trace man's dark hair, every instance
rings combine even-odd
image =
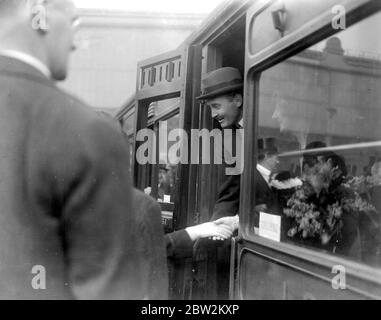
[[[337,167],[340,171],[340,175],[332,182],[332,186],[336,186],[340,184],[344,179],[348,172],[347,169],[344,158],[332,151],[328,150],[326,151],[321,151],[303,156],[303,166],[307,165],[312,168],[318,161],[318,157],[322,157],[322,161],[326,162],[330,160],[333,168]],[[306,150],[311,149],[322,149],[327,147],[326,143],[319,141],[315,141],[307,145]]]
[[[274,138],[267,138],[265,139],[261,138],[257,140],[258,154],[258,160],[259,162],[263,161],[266,157],[266,156],[270,157],[278,154],[278,148],[276,147],[276,143]]]
[[[310,143],[306,146],[306,149],[311,149],[326,148],[327,146],[328,145],[324,142],[320,141],[314,141]]]
[[[341,172],[340,178],[342,178],[346,176],[347,174],[347,169],[344,158],[335,153],[331,151],[329,151],[322,154],[322,156],[324,161],[326,161],[331,160],[332,166],[333,168],[337,167]]]
[[[306,155],[303,156],[303,168],[306,163],[309,167],[313,167],[317,162],[317,157],[320,156],[325,155],[325,152],[319,152],[319,154],[317,153],[310,153]],[[319,149],[325,148],[327,147],[326,143],[325,143],[321,141],[313,141],[306,146],[306,150]]]

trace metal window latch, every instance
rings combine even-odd
[[[282,38],[284,36],[284,32],[286,28],[287,17],[287,13],[284,2],[282,1],[280,2],[279,2],[276,8],[276,9],[271,12],[274,26],[275,30],[276,28],[280,33]]]

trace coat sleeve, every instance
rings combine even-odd
[[[140,221],[140,226],[139,231],[140,237],[140,241],[143,245],[144,250],[140,256],[143,261],[140,272],[144,272],[146,276],[144,280],[148,293],[147,298],[151,300],[168,300],[168,272],[166,255],[165,251],[164,234],[164,230],[161,221],[161,210],[160,206],[156,200],[140,191],[141,190],[134,189],[133,191],[136,209],[138,213]]]
[[[240,174],[228,175],[229,169],[234,173],[237,169],[232,170],[231,169],[235,168],[236,164],[237,163],[231,164],[231,159],[228,162],[226,157],[231,158],[231,152],[225,152],[223,147],[221,151],[218,147],[217,150],[217,156],[221,159],[223,164],[222,166],[223,170],[221,172],[222,181],[219,181],[218,193],[217,200],[214,206],[211,221],[214,221],[220,218],[227,216],[233,216],[237,214],[239,210],[240,192]],[[239,145],[243,142],[240,134],[235,130],[233,130],[232,140],[230,144],[228,142],[227,145],[233,146],[233,153],[236,154],[237,150],[237,141]],[[226,137],[224,136],[224,142],[230,141],[225,139]]]
[[[167,252],[167,257],[175,259],[188,258],[192,257],[193,253],[193,242],[185,230],[180,230],[165,235],[165,240]]]
[[[55,177],[53,186],[55,197],[54,202],[57,208],[61,213],[61,231],[66,262],[67,278],[67,285],[75,299],[142,299],[146,297],[146,293],[142,285],[145,275],[143,271],[141,255],[143,250],[141,240],[137,231],[139,222],[136,211],[133,207],[132,198],[132,187],[128,168],[129,160],[129,151],[117,127],[110,122],[95,118],[81,127],[75,124],[77,119],[63,120],[61,125],[72,126],[61,130],[66,134],[60,137],[59,128],[57,135],[60,140],[51,161]]]
[[[227,176],[225,180],[219,188],[218,193],[218,198],[215,204],[213,211],[213,215],[211,221],[214,221],[226,216],[233,216],[237,214],[239,210],[240,188],[240,175],[233,175],[231,176]]]

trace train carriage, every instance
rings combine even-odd
[[[219,6],[200,27],[175,50],[139,63],[136,94],[116,116],[127,129],[133,151],[133,173],[136,186],[151,193],[160,203],[167,232],[210,220],[218,189],[225,173],[223,165],[182,162],[168,164],[169,151],[179,140],[167,138],[173,130],[182,129],[189,137],[194,129],[214,130],[219,125],[212,118],[209,108],[202,105],[196,98],[200,94],[202,74],[226,66],[238,68],[244,77],[244,166],[241,179],[239,215],[240,221],[239,234],[230,243],[230,271],[220,262],[222,247],[196,244],[194,259],[175,262],[171,269],[171,297],[183,299],[381,299],[381,209],[380,205],[381,147],[381,44],[377,31],[381,24],[381,3],[377,0],[330,0],[318,1],[296,0],[226,1]],[[342,178],[334,190],[334,178],[328,174],[324,185],[329,191],[324,201],[319,190],[320,205],[325,214],[315,212],[311,203],[304,203],[305,212],[296,205],[306,200],[294,188],[274,187],[279,197],[284,197],[281,213],[259,212],[256,208],[254,172],[258,161],[258,139],[276,141],[281,170],[287,173],[289,183],[307,176],[308,159],[340,159],[335,168],[341,168]],[[135,160],[143,145],[148,146],[147,163]],[[337,190],[347,190],[352,198],[335,198]],[[141,132],[148,128],[152,138],[142,139]],[[200,147],[199,156],[208,151]],[[323,230],[335,230],[334,236]]]

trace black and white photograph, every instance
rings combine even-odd
[[[381,300],[381,36],[381,0],[0,0],[0,300],[106,300],[139,301],[138,318],[162,316],[166,318],[209,316],[241,318],[241,303],[249,301],[314,300]]]

